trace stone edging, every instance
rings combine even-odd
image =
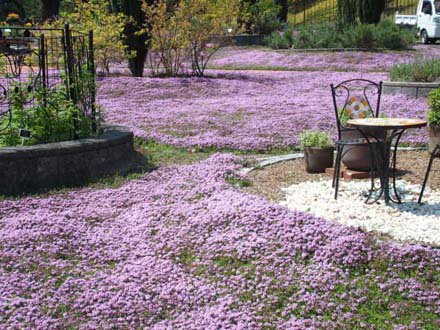
[[[285,161],[294,160],[299,159],[304,157],[304,153],[293,153],[295,154],[291,154],[280,156],[273,156],[265,158],[261,161],[255,166],[251,167],[246,167],[239,170],[238,173],[240,175],[246,175],[253,171],[257,169],[259,169],[279,163]],[[427,150],[427,148],[423,147],[398,147],[398,151],[410,151]]]
[[[401,82],[383,81],[383,93],[390,95],[398,94],[402,94],[414,97],[427,97],[430,91],[440,87],[440,82]]]
[[[325,52],[381,52],[390,51],[389,49],[383,48],[303,48],[305,49],[297,48],[289,48],[287,49],[283,49],[277,50],[275,51],[294,52]]]
[[[38,145],[33,146],[0,148],[0,195],[18,195],[57,187],[77,185],[91,178],[112,173],[121,169],[131,160],[134,154],[133,141],[133,134],[129,129],[119,126],[106,126],[102,135],[91,138]]]

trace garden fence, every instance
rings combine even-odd
[[[38,101],[35,92],[41,92],[44,101],[44,93],[61,85],[65,86],[65,98],[72,101],[82,113],[90,117],[94,129],[96,129],[96,116],[95,102],[96,96],[93,39],[93,32],[86,34],[71,30],[68,24],[63,28],[9,27],[0,25],[0,133],[7,131],[13,120],[11,106],[14,101],[11,96],[17,97],[17,90],[24,91],[19,93],[27,107],[31,107]],[[77,122],[73,117],[73,136],[77,138]],[[52,120],[47,116],[48,121]]]
[[[297,25],[327,23],[334,23],[337,19],[337,0],[291,0],[290,3],[289,14],[290,22],[295,25]],[[415,14],[418,0],[389,0],[386,2],[385,15],[387,17],[392,17],[396,11],[403,14]]]

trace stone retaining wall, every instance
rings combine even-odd
[[[131,161],[134,154],[133,141],[133,133],[126,128],[117,126],[107,126],[101,136],[92,138],[33,146],[0,148],[0,195],[19,195],[25,193],[36,192],[46,189],[58,187],[78,185],[91,178],[115,172],[125,167],[127,163]]]
[[[392,95],[397,94],[404,94],[409,96],[418,97],[427,97],[430,91],[440,87],[440,83],[435,83],[413,82],[396,82],[385,81],[383,84],[383,93]]]

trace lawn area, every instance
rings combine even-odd
[[[11,329],[376,329],[438,329],[440,310],[440,249],[431,246],[379,240],[377,235],[285,207],[239,188],[251,184],[248,177],[236,173],[261,153],[279,154],[292,151],[297,146],[299,133],[305,129],[321,129],[337,137],[329,84],[357,77],[379,81],[388,79],[387,71],[393,62],[412,60],[416,55],[440,56],[440,48],[422,47],[415,51],[404,53],[283,53],[259,49],[230,49],[218,54],[207,77],[135,78],[121,74],[127,69],[121,66],[110,75],[99,79],[98,99],[107,122],[127,126],[135,133],[137,150],[147,157],[150,165],[124,179],[111,178],[86,187],[40,195],[0,199],[0,328]],[[426,118],[427,99],[395,95],[383,95],[381,112],[389,116]],[[426,130],[415,130],[405,135],[403,142],[415,145],[426,143]]]

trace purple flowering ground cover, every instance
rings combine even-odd
[[[336,132],[334,115],[329,84],[353,78],[364,78],[378,81],[387,79],[386,73],[337,72],[325,71],[321,72],[237,71],[211,71],[212,78],[133,78],[124,76],[104,78],[100,82],[99,99],[105,110],[106,119],[110,122],[129,126],[137,136],[180,147],[219,148],[245,150],[265,150],[273,148],[282,148],[297,145],[299,133],[306,129],[323,129],[335,136]],[[426,99],[422,98],[417,99],[401,95],[383,95],[381,112],[390,116],[425,118],[427,107]],[[417,144],[426,142],[426,130],[410,130],[404,137],[403,141]]]
[[[265,49],[243,49],[239,47],[225,48],[215,55],[214,59],[210,62],[210,66],[214,68],[240,68],[244,69],[253,67],[262,69],[269,68],[296,70],[351,71],[351,72],[388,71],[394,64],[410,62],[420,58],[431,58],[440,56],[440,48],[436,46],[424,45],[417,45],[413,51],[407,51],[361,52],[357,51],[337,52],[308,52],[276,51]]]
[[[237,157],[226,154],[217,154],[206,160],[190,165],[162,168],[115,189],[85,189],[49,196],[0,201],[0,327],[15,329],[111,329],[119,328],[186,329],[437,329],[439,325],[440,301],[440,251],[415,245],[396,245],[376,242],[373,238],[355,229],[331,223],[300,212],[293,212],[259,197],[246,194],[232,187],[226,180],[241,166]]]

